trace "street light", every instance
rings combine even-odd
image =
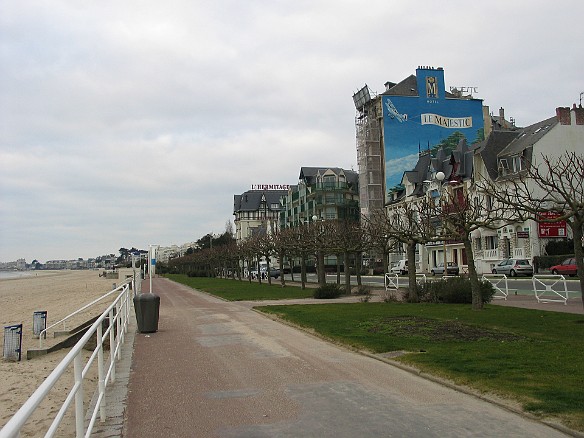
[[[161,245],[151,245],[153,244],[149,245],[149,279],[150,293],[153,293],[152,286],[152,280],[154,273],[155,275],[156,259],[156,255],[157,251],[160,246]]]
[[[446,276],[447,270],[447,255],[446,251],[445,230],[445,219],[444,214],[442,214],[442,223],[443,245],[443,261],[444,273]],[[441,183],[440,194],[440,201],[442,204],[441,212],[443,213],[444,204],[443,196],[445,175],[443,172],[440,171],[435,174],[435,179]]]

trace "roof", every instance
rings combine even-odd
[[[550,129],[559,123],[557,118],[555,116],[545,120],[534,124],[515,132],[516,138],[512,141],[499,154],[499,156],[509,156],[518,154],[531,147],[550,131]]]
[[[497,178],[498,172],[497,157],[502,150],[518,135],[517,131],[492,131],[488,138],[480,143],[475,152],[480,155],[487,170],[489,177],[493,180]]]
[[[404,176],[407,177],[408,181],[414,184],[415,188],[412,194],[418,196],[423,195],[424,192],[423,187],[423,182],[430,178],[430,171],[431,155],[428,153],[420,156],[413,170],[404,172]]]
[[[390,88],[381,94],[382,95],[407,96],[417,97],[419,96],[418,92],[418,88],[417,79],[416,75],[411,75],[395,85],[391,82],[386,82],[386,85]],[[445,98],[457,98],[457,96],[445,90]]]
[[[301,167],[299,179],[303,181],[308,185],[314,184],[317,176],[321,175],[330,170],[330,171],[334,172],[337,176],[342,174],[346,177],[346,182],[352,184],[358,184],[359,178],[358,172],[351,170],[346,170],[341,168],[335,167]]]
[[[498,158],[503,157],[507,157],[522,154],[528,150],[528,156],[531,152],[531,147],[550,131],[555,125],[559,123],[556,117],[552,117],[536,123],[527,127],[514,130],[496,130],[492,131],[488,138],[479,144],[476,151],[481,157],[487,170],[489,177],[493,180],[499,176],[498,167]]]
[[[380,94],[384,95],[388,95],[411,96],[418,96],[417,85],[417,80],[415,75],[410,75],[410,76],[397,84],[393,86],[383,93]]]
[[[255,211],[259,210],[263,198],[265,198],[267,209],[271,211],[274,210],[271,205],[276,204],[280,205],[280,198],[288,193],[286,190],[276,190],[272,191],[266,190],[252,190],[245,192],[241,195],[234,195],[234,212],[245,211]]]

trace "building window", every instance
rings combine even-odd
[[[487,236],[485,239],[486,250],[497,249],[498,247],[498,237],[496,236]]]
[[[482,249],[482,238],[479,237],[474,239],[475,245],[476,250],[481,251]]]
[[[492,196],[488,195],[486,197],[486,207],[488,212],[491,212],[493,209],[493,200]]]
[[[523,170],[523,160],[521,156],[515,156],[511,158],[511,160],[512,166],[511,166],[514,173],[517,173]]]

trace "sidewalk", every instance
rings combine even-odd
[[[360,436],[479,436],[558,437],[566,435],[545,425],[492,404],[435,383],[368,357],[341,348],[251,311],[248,303],[226,302],[164,279],[154,279],[154,290],[161,298],[159,331],[151,334],[136,334],[129,378],[126,400],[114,402],[126,407],[121,423],[102,427],[101,437],[276,437],[296,437],[313,436],[338,438]]]
[[[497,299],[492,300],[491,304],[505,306],[518,307],[530,309],[569,313],[580,314],[584,314],[584,306],[580,297],[574,298],[569,298],[566,304],[559,302],[538,302],[533,293],[532,294],[508,295],[507,300]]]

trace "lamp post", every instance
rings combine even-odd
[[[447,273],[447,259],[445,234],[445,218],[443,208],[444,210],[444,201],[443,197],[444,193],[444,186],[445,174],[440,171],[436,173],[435,178],[439,181],[441,185],[440,190],[440,201],[442,205],[441,207],[442,219],[442,224],[443,246],[443,261],[444,275],[448,274]]]
[[[150,288],[149,292],[153,294],[152,285],[152,280],[154,273],[155,275],[156,257],[156,253],[160,245],[151,245],[153,244],[149,245],[149,284]]]

